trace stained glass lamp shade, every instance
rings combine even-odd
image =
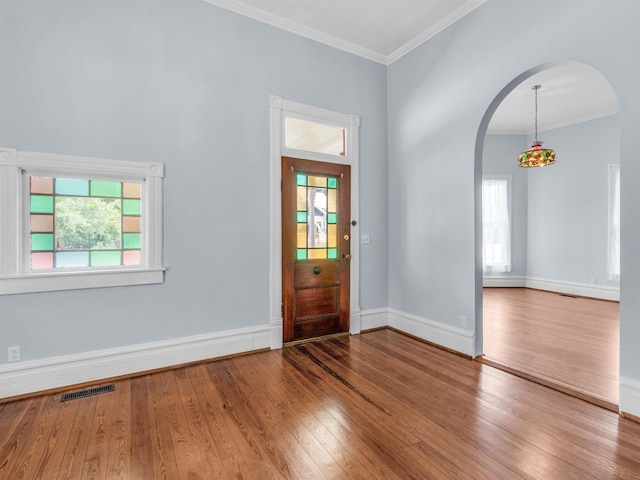
[[[555,151],[551,149],[542,148],[543,142],[538,140],[538,100],[537,102],[538,91],[541,87],[541,85],[535,85],[531,87],[535,92],[535,140],[531,145],[531,149],[528,150],[521,153],[518,158],[519,162],[518,163],[519,167],[524,167],[528,168],[535,167],[541,167],[554,164],[556,155]]]
[[[540,167],[554,164],[556,155],[554,150],[550,149],[546,149],[542,147],[543,141],[536,141],[531,144],[532,148],[524,152],[519,155],[519,167]]]

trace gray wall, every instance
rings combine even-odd
[[[517,166],[517,154],[528,148],[534,138],[521,135],[487,135],[484,142],[483,175],[512,175],[512,272],[485,275],[490,276],[524,276],[573,283],[590,284],[592,276],[598,285],[612,285],[607,280],[608,170],[608,165],[620,162],[620,135],[618,114],[539,133],[539,139],[544,141],[544,145],[556,150],[558,163],[548,168],[524,169]]]
[[[0,145],[26,150],[142,161],[159,161],[165,164],[164,224],[166,283],[158,285],[0,296],[0,352],[6,352],[9,345],[21,345],[23,361],[205,333],[269,324],[269,95],[277,95],[287,99],[361,116],[361,231],[371,234],[372,244],[361,250],[361,305],[364,310],[387,305],[386,67],[256,22],[198,0],[173,1],[48,1],[0,2]],[[6,363],[6,354],[0,354],[0,363]]]
[[[592,276],[598,285],[609,285],[607,278],[608,164],[620,163],[620,140],[618,115],[540,133],[539,138],[556,151],[557,163],[549,168],[533,169],[528,172],[529,186],[528,192],[529,220],[527,251],[527,276],[575,283],[590,284]]]
[[[480,221],[476,206],[482,172],[482,145],[490,116],[513,86],[546,67],[574,61],[595,67],[610,81],[620,103],[620,151],[622,174],[621,215],[622,229],[621,340],[621,376],[640,381],[640,352],[636,346],[640,330],[640,257],[636,252],[640,239],[640,218],[633,213],[640,200],[640,190],[634,186],[640,175],[640,163],[635,160],[640,147],[640,95],[636,80],[640,74],[640,31],[633,26],[640,16],[640,3],[626,1],[557,2],[530,0],[491,0],[389,67],[389,232],[389,305],[396,309],[445,324],[460,326],[460,314],[475,320],[476,353],[481,353],[481,294]],[[523,35],[523,26],[531,23],[532,19],[541,19],[535,30],[540,35]]]

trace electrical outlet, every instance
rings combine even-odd
[[[463,328],[467,328],[467,317],[464,315],[463,314],[460,318],[461,326]]]
[[[363,245],[366,244],[370,244],[370,238],[369,234],[365,234],[361,235],[361,242]]]
[[[20,360],[21,358],[20,350],[20,346],[10,346],[12,347],[8,347],[8,361],[11,362],[15,362]]]
[[[594,285],[598,282],[596,282],[596,277],[591,277],[590,279],[590,283]]]

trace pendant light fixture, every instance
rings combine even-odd
[[[535,140],[531,145],[531,149],[523,152],[518,157],[519,161],[518,165],[521,167],[539,167],[555,164],[555,151],[551,149],[546,149],[542,147],[543,142],[538,140],[538,91],[541,87],[541,85],[535,85],[531,87],[535,92]]]

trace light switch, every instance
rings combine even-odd
[[[361,236],[361,243],[364,244],[370,244],[370,238],[369,234],[364,234],[362,235]]]

